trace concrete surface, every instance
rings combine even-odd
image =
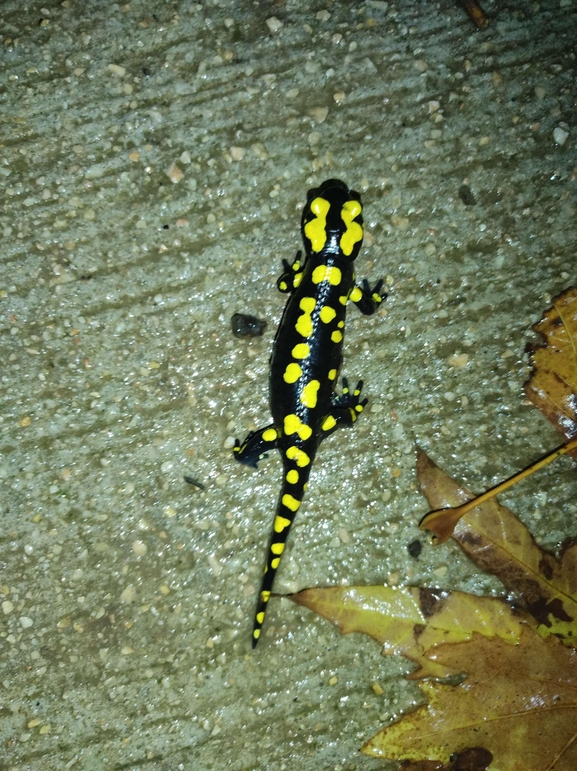
[[[299,214],[307,189],[333,175],[363,192],[368,235],[357,274],[386,279],[391,297],[373,319],[350,310],[345,345],[345,375],[364,378],[370,406],[354,430],[336,435],[322,448],[275,587],[282,594],[317,585],[389,582],[498,592],[499,582],[479,573],[452,544],[434,549],[415,526],[428,507],[415,488],[414,442],[478,492],[559,444],[555,432],[522,395],[530,328],[556,293],[576,281],[575,2],[528,3],[486,2],[491,25],[478,33],[456,2],[250,2],[164,3],[48,2],[44,5],[6,1],[0,5],[1,342],[0,768],[15,769],[370,770],[387,766],[359,754],[359,748],[382,724],[417,702],[419,693],[402,679],[408,661],[382,658],[375,642],[356,636],[343,638],[329,624],[283,599],[272,600],[261,645],[251,653],[250,632],[264,554],[280,480],[280,463],[272,457],[256,473],[233,462],[231,440],[268,421],[267,369],[270,347],[285,299],[274,288],[281,264],[299,248]],[[506,496],[541,542],[553,548],[575,531],[575,483],[569,460],[561,460]],[[253,313],[269,322],[265,336],[246,343],[231,336],[229,319],[235,311]],[[406,547],[417,537],[424,543],[419,559],[410,558]],[[182,481],[185,474],[203,483],[204,491]]]

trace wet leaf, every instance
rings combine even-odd
[[[526,395],[539,408],[567,441],[577,435],[577,288],[570,288],[553,299],[553,306],[544,312],[542,320],[533,326],[534,330],[545,338],[545,344],[532,347],[530,360],[534,371],[525,386]],[[577,458],[577,451],[573,451],[573,457]]]
[[[473,596],[462,592],[448,592],[415,587],[396,588],[383,586],[307,589],[291,597],[293,601],[305,606],[338,625],[342,633],[363,632],[383,645],[383,655],[403,655],[420,665],[420,669],[408,677],[412,678],[428,676],[446,677],[457,673],[424,656],[427,650],[443,642],[460,642],[470,639],[475,632],[490,637],[497,636],[512,643],[519,639],[522,626],[521,617],[512,611],[498,598]]]
[[[495,759],[493,768],[507,771],[574,771],[577,767],[577,651],[565,648],[553,636],[545,640],[526,627],[517,646],[498,638],[488,639],[478,635],[464,643],[441,645],[430,652],[430,657],[443,666],[466,672],[467,678],[457,687],[429,680],[418,684],[429,703],[394,724],[383,729],[363,747],[363,752],[376,757],[449,762],[453,753],[471,749],[483,750]]]
[[[516,605],[526,610],[535,620],[539,634],[546,636],[552,634],[559,636],[568,645],[574,645],[577,638],[577,543],[564,550],[561,560],[539,547],[530,532],[510,510],[493,499],[469,512],[456,525],[452,537],[475,563],[484,570],[495,575],[502,581]],[[437,509],[448,506],[456,506],[471,497],[469,491],[445,473],[420,449],[417,456],[417,474],[420,485],[432,508]]]

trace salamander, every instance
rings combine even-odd
[[[270,363],[270,404],[273,423],[248,435],[242,444],[235,442],[234,457],[243,464],[255,467],[269,450],[279,449],[283,464],[283,483],[275,515],[255,616],[252,638],[253,649],[258,643],[273,585],[293,520],[301,505],[313,462],[321,442],[338,428],[353,425],[367,403],[367,398],[361,399],[362,381],[351,392],[344,377],[341,395],[336,395],[335,386],[342,361],[342,351],[347,303],[351,300],[364,315],[372,315],[385,297],[381,294],[382,279],[371,290],[366,280],[356,284],[354,266],[364,237],[361,196],[338,179],[330,179],[308,193],[302,215],[301,228],[305,258],[299,250],[292,265],[283,259],[283,272],[277,283],[278,289],[289,296],[274,342]]]

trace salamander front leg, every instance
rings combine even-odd
[[[284,293],[289,293],[300,284],[302,277],[301,266],[302,268],[301,257],[302,253],[299,250],[291,266],[286,259],[283,259],[283,273],[277,281],[277,286],[280,291]]]
[[[383,285],[383,280],[378,281],[374,288],[371,289],[366,279],[364,279],[361,286],[355,285],[349,297],[355,304],[360,311],[365,315],[372,315],[376,310],[380,303],[386,298],[386,294],[381,295],[380,291]]]
[[[326,416],[321,425],[322,435],[322,440],[328,436],[341,426],[349,426],[356,422],[357,418],[363,410],[369,400],[365,399],[360,400],[360,396],[363,386],[363,381],[360,380],[353,391],[350,391],[347,379],[343,377],[342,381],[343,385],[341,395],[333,395],[331,412]]]
[[[278,432],[274,426],[270,425],[256,432],[251,432],[241,445],[238,440],[235,440],[235,445],[233,449],[234,457],[240,462],[248,466],[256,468],[259,460],[263,459],[267,453],[277,447],[278,439]]]

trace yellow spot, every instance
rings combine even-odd
[[[300,266],[300,260],[295,260],[292,265],[292,270],[295,272],[299,270]]]
[[[283,376],[283,379],[288,383],[293,383],[297,381],[302,374],[302,370],[300,366],[296,363],[292,362],[287,367]]]
[[[345,203],[341,211],[341,217],[346,226],[346,231],[342,236],[340,242],[340,247],[344,254],[348,256],[351,254],[356,243],[362,241],[363,235],[363,229],[361,225],[353,220],[361,214],[362,210],[361,204],[357,201],[352,200]]]
[[[278,558],[274,558],[271,562],[271,568],[275,570],[277,569],[280,563],[280,558],[276,557]]]
[[[331,369],[328,374],[328,376],[329,380],[333,380],[336,378],[337,374],[337,370],[335,369]]]
[[[359,413],[363,411],[364,407],[362,404],[357,404],[354,409],[355,409],[355,411]]]
[[[286,291],[288,287],[285,281],[280,281],[278,285],[279,289],[282,291]]]
[[[382,298],[379,294],[375,293],[373,293],[372,296],[373,301],[376,303],[380,303],[382,302]]]
[[[271,552],[276,555],[279,555],[283,553],[285,547],[285,543],[275,543],[271,545]]]
[[[317,405],[317,393],[321,383],[317,380],[311,380],[302,390],[300,398],[301,403],[305,406],[312,409]]]
[[[266,590],[264,590],[260,593],[260,597],[262,601],[266,603],[268,602],[270,598],[271,592]]]
[[[291,354],[292,354],[293,358],[298,359],[304,359],[308,357],[310,353],[310,346],[306,343],[300,343],[293,347]]]
[[[259,629],[257,629],[253,631],[253,636],[256,640],[257,639],[260,637],[261,630]]]
[[[274,442],[277,438],[277,433],[275,429],[274,428],[270,428],[270,429],[265,430],[262,435],[263,440],[266,442]]]
[[[282,504],[291,511],[296,512],[301,505],[301,501],[297,500],[293,496],[289,494],[284,494],[281,500]]]
[[[294,469],[291,469],[286,475],[286,481],[290,483],[291,484],[297,484],[299,480],[299,476],[298,472]]]
[[[335,330],[331,335],[331,339],[334,343],[338,343],[342,341],[343,337],[342,333],[338,330]]]
[[[273,527],[275,532],[278,533],[282,532],[283,530],[291,524],[291,519],[286,518],[276,514]]]
[[[338,322],[337,326],[341,329],[344,327],[344,321],[342,320]]]
[[[316,300],[311,297],[305,297],[300,300],[299,308],[305,312],[297,319],[295,327],[297,332],[306,338],[310,337],[312,335],[313,329],[311,314],[316,305]]]
[[[302,422],[300,418],[295,414],[290,414],[284,417],[284,431],[286,435],[290,435],[296,433],[302,441],[309,439],[312,434],[312,428]]]
[[[322,430],[324,431],[328,431],[335,427],[337,423],[336,424],[336,420],[332,415],[328,415],[330,416],[327,416],[322,425]]]
[[[310,207],[311,212],[316,216],[304,225],[304,235],[310,240],[312,249],[315,253],[321,251],[325,244],[327,239],[326,226],[326,216],[330,208],[329,202],[322,198],[318,197],[311,202]]]
[[[302,281],[303,275],[302,273],[296,273],[293,279],[293,285],[294,287],[298,287]]]
[[[319,265],[314,270],[312,276],[312,281],[315,285],[327,280],[332,286],[336,286],[340,284],[342,276],[341,270],[335,266]]]
[[[256,619],[257,623],[262,624],[264,621],[265,613],[261,611],[262,612],[257,613],[256,615]]]
[[[357,286],[355,286],[353,290],[352,290],[350,294],[350,298],[353,302],[357,302],[360,301],[363,295],[361,289]]]
[[[344,306],[346,306],[348,298],[346,295],[339,297],[339,302]]]
[[[306,467],[310,462],[310,457],[306,453],[295,446],[292,446],[287,449],[286,454],[287,459],[294,460],[299,468]]]
[[[354,409],[350,408],[349,407],[350,416],[351,414],[351,419],[353,423],[356,421],[357,417],[357,415]]]
[[[320,311],[319,316],[322,322],[328,324],[334,319],[336,315],[336,311],[331,307],[327,306],[323,306]]]

